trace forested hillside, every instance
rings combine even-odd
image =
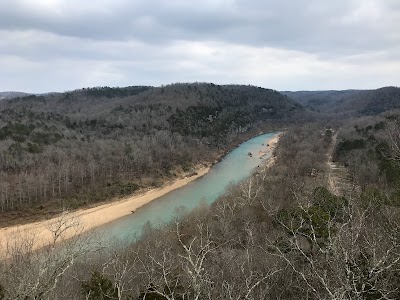
[[[348,97],[342,101],[338,107],[333,111],[337,112],[348,111],[355,112],[362,115],[375,115],[394,109],[400,109],[400,88],[396,87],[385,87],[375,90],[367,91],[363,91],[350,97]]]
[[[375,90],[356,90],[334,91],[310,91],[288,92],[281,92],[302,105],[316,111],[348,115],[350,114],[359,116],[362,115],[375,115],[394,109],[400,109],[400,88],[396,87],[385,87]]]
[[[62,216],[49,228],[55,239],[38,252],[34,250],[35,236],[20,236],[4,248],[5,259],[0,262],[0,299],[157,299],[161,300],[204,299],[399,299],[400,270],[400,138],[399,111],[391,110],[382,114],[348,119],[313,115],[314,121],[288,125],[275,151],[275,164],[258,168],[249,178],[233,186],[210,206],[205,204],[190,212],[179,211],[172,223],[160,228],[154,228],[148,223],[139,239],[129,244],[105,246],[97,236],[86,234],[57,245],[60,234],[67,228],[81,229],[80,221]],[[43,195],[47,183],[48,200],[54,191],[55,201],[71,202],[79,195],[105,195],[118,184],[118,192],[123,187],[131,192],[140,179],[189,167],[227,145],[263,128],[301,117],[301,108],[274,91],[242,86],[222,87],[204,84],[167,86],[163,88],[135,87],[118,90],[119,96],[114,98],[115,90],[107,88],[84,90],[41,98],[16,99],[2,105],[2,145],[9,145],[2,152],[2,164],[9,166],[1,175],[7,179],[36,174],[32,179],[41,179],[39,171],[49,175],[46,182],[38,180],[38,195]],[[206,94],[207,90],[225,92],[219,97]],[[6,186],[22,187],[16,179]],[[44,159],[48,168],[38,169]],[[37,145],[37,152],[28,150],[33,144]],[[26,197],[15,201],[28,200],[34,203],[35,199]],[[158,150],[160,145],[168,151]]]
[[[261,131],[278,127],[293,121],[295,115],[302,112],[301,106],[275,91],[249,86],[223,86],[197,84],[176,84],[158,88],[143,86],[120,88],[92,88],[63,93],[38,96],[34,95],[1,101],[0,106],[0,207],[1,217],[0,226],[8,223],[15,217],[20,221],[22,215],[29,219],[37,215],[57,213],[64,208],[72,208],[131,193],[142,187],[159,186],[165,177],[173,177],[192,170],[198,163],[211,162],[234,144]],[[25,212],[14,214],[15,210]]]
[[[281,93],[287,96],[302,105],[316,111],[323,112],[331,110],[336,107],[337,104],[342,102],[346,99],[355,95],[361,92],[357,90],[345,90],[343,91],[299,91],[295,92],[285,91]]]
[[[1,103],[1,177],[4,217],[18,209],[55,203],[73,206],[127,193],[160,179],[167,174],[171,176],[200,162],[214,159],[229,146],[262,130],[286,127],[274,153],[274,164],[261,166],[247,179],[233,186],[210,206],[205,204],[190,212],[179,211],[171,223],[159,228],[146,225],[137,241],[120,245],[99,243],[99,237],[86,234],[57,244],[63,231],[72,228],[79,233],[83,225],[76,219],[63,215],[48,228],[54,239],[40,251],[35,251],[36,236],[17,236],[1,251],[7,259],[0,261],[0,299],[70,299],[103,300],[262,299],[358,299],[400,299],[400,112],[392,109],[380,114],[373,108],[372,115],[360,108],[381,106],[365,98],[354,114],[311,113],[305,115],[302,107],[274,91],[245,86],[219,86],[208,84],[180,84],[163,87],[96,88],[43,97],[32,96]],[[383,90],[373,95],[387,95],[390,105],[396,103],[396,89]]]
[[[316,299],[399,299],[399,283],[400,254],[398,197],[393,193],[399,185],[398,169],[400,137],[397,114],[345,122],[339,132],[323,123],[310,123],[288,129],[281,138],[275,153],[275,165],[259,169],[248,179],[231,188],[226,194],[209,207],[204,205],[191,212],[177,215],[175,221],[164,228],[145,227],[141,240],[122,247],[114,246],[106,251],[88,253],[84,245],[90,244],[90,237],[84,236],[65,244],[61,254],[53,246],[39,253],[30,252],[19,260],[21,251],[29,251],[29,243],[8,250],[13,258],[0,264],[0,291],[5,299],[161,299]],[[337,194],[328,186],[332,170],[328,162],[332,149],[338,162],[346,164],[353,175],[345,180],[358,188],[356,193]],[[363,173],[354,170],[362,167],[374,171],[381,181],[363,179]],[[83,254],[85,259],[75,260]]]
[[[400,207],[400,167],[397,155],[400,137],[400,113],[397,111],[392,111],[378,116],[361,118],[350,122],[343,126],[338,137],[338,142],[334,156],[335,160],[345,165],[349,170],[352,178],[356,184],[360,187],[362,192],[373,194],[378,202],[382,204],[398,207]]]
[[[11,99],[17,97],[21,97],[29,95],[30,94],[19,92],[0,92],[0,100],[7,99]]]

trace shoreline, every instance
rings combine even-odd
[[[62,222],[72,224],[76,222],[77,226],[73,226],[64,232],[56,242],[61,242],[78,235],[86,232],[133,213],[139,208],[157,199],[174,190],[178,189],[207,174],[215,163],[197,169],[195,175],[175,180],[170,182],[160,188],[152,189],[140,194],[136,194],[129,196],[117,201],[114,201],[89,208],[84,208],[56,217],[47,220],[1,228],[0,229],[0,249],[6,249],[9,244],[15,245],[19,238],[34,238],[34,243],[32,247],[35,250],[45,247],[53,243],[53,235],[49,228],[56,226]],[[267,148],[261,157],[270,153],[273,151],[282,133],[278,133],[266,142]],[[273,160],[272,154],[264,163],[270,165]],[[221,156],[217,162],[221,161],[230,151],[228,151]]]
[[[262,157],[268,154],[272,154],[271,155],[268,159],[265,160],[264,165],[266,169],[268,169],[274,165],[276,161],[276,156],[273,155],[273,151],[274,151],[280,139],[283,134],[283,132],[276,134],[273,138],[269,140],[267,146],[267,150],[264,152],[259,153],[261,154],[260,157]]]
[[[15,245],[16,241],[21,238],[35,238],[34,242],[33,249],[39,249],[52,243],[52,233],[48,228],[59,222],[72,223],[76,223],[76,226],[72,226],[70,231],[65,231],[57,242],[66,240],[76,235],[84,233],[120,218],[134,213],[137,209],[166,194],[180,188],[201,177],[208,173],[212,167],[207,166],[196,170],[196,175],[176,180],[160,188],[152,189],[140,194],[126,197],[120,200],[111,202],[90,208],[82,209],[72,212],[47,220],[8,227],[0,228],[0,249],[6,249],[9,244]]]
[[[86,210],[98,207],[111,203],[116,203],[128,197],[139,196],[149,191],[165,187],[173,183],[178,180],[195,175],[202,167],[209,166],[211,167],[221,161],[234,149],[238,147],[243,143],[260,135],[274,132],[259,131],[258,133],[245,134],[243,137],[236,141],[229,143],[226,148],[218,150],[210,154],[209,159],[197,163],[191,172],[184,172],[183,170],[177,175],[171,175],[168,179],[162,178],[162,183],[160,187],[148,186],[144,186],[129,195],[118,196],[114,197],[94,203],[90,203],[71,210],[67,209],[70,213],[83,210]],[[8,218],[10,219],[0,223],[0,240],[1,238],[1,231],[2,229],[43,222],[60,217],[63,213],[58,208],[53,206],[53,208],[49,208],[49,211],[43,214],[32,212],[34,213],[29,215],[29,210],[26,211],[22,211],[22,215],[20,215],[15,218]],[[28,213],[28,216],[24,216],[24,214]],[[0,218],[3,216],[0,212]],[[7,219],[7,215],[4,216]]]

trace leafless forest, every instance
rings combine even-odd
[[[78,234],[83,224],[62,214],[49,229],[54,237],[52,243],[40,251],[32,251],[35,237],[21,235],[19,243],[11,244],[3,251],[6,257],[0,264],[0,299],[252,299],[400,299],[400,114],[392,104],[397,102],[398,89],[389,94],[377,92],[389,105],[386,111],[364,110],[372,105],[373,97],[362,102],[354,98],[342,101],[346,107],[358,105],[349,118],[349,111],[335,112],[305,108],[276,92],[252,87],[197,85],[174,85],[157,89],[140,87],[126,90],[98,89],[48,96],[43,99],[18,99],[0,103],[2,111],[0,132],[2,151],[2,185],[9,188],[8,196],[2,195],[4,211],[13,211],[48,201],[70,201],[95,190],[110,191],[110,178],[117,178],[121,187],[128,183],[141,185],[140,178],[160,179],[165,173],[192,165],[257,131],[274,128],[284,131],[274,154],[276,158],[274,165],[256,170],[252,176],[230,189],[211,206],[202,205],[192,212],[181,212],[168,226],[161,228],[146,227],[140,240],[134,243],[106,248],[89,235],[67,241],[60,250],[56,245],[65,228],[73,228]],[[44,132],[57,141],[42,144],[34,140],[37,132]],[[14,133],[15,128],[30,128],[31,123],[35,127],[26,135]],[[108,98],[107,93],[137,93],[137,95]],[[43,114],[43,122],[35,119],[37,114]],[[28,149],[37,146],[37,153]]]
[[[63,209],[72,209],[132,193],[141,188],[159,186],[166,178],[170,179],[192,170],[199,163],[212,162],[232,146],[257,133],[280,126],[302,112],[300,105],[275,91],[249,86],[219,86],[211,84],[177,84],[160,88],[142,87],[85,89],[67,93],[41,96],[31,96],[0,101],[0,227],[59,213]]]

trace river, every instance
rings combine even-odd
[[[107,240],[112,240],[113,242],[130,241],[134,240],[141,232],[144,225],[148,222],[153,226],[159,226],[167,222],[171,221],[176,214],[178,209],[192,210],[203,202],[210,204],[225,192],[227,188],[230,184],[236,183],[248,177],[252,172],[261,162],[269,157],[271,152],[259,159],[259,151],[265,151],[269,140],[274,137],[277,133],[267,133],[255,137],[243,143],[229,153],[218,163],[214,165],[208,173],[183,187],[173,191],[145,205],[137,210],[131,215],[126,216],[95,229],[95,231],[100,232],[102,237]],[[247,155],[250,152],[252,156]]]

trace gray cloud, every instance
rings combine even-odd
[[[13,89],[33,91],[64,90],[89,85],[159,84],[177,81],[204,81],[250,83],[279,89],[348,88],[351,82],[340,80],[348,75],[353,76],[354,87],[371,87],[375,84],[373,78],[380,76],[379,81],[385,80],[386,84],[396,84],[391,66],[399,66],[400,57],[400,3],[396,0],[339,0],[335,1],[305,0],[292,1],[286,0],[251,1],[237,0],[170,1],[156,0],[140,1],[118,0],[86,1],[70,0],[3,0],[0,4],[0,60],[2,67],[0,71],[0,89]],[[361,71],[366,72],[359,81],[354,75]],[[51,80],[39,81],[47,75]]]

